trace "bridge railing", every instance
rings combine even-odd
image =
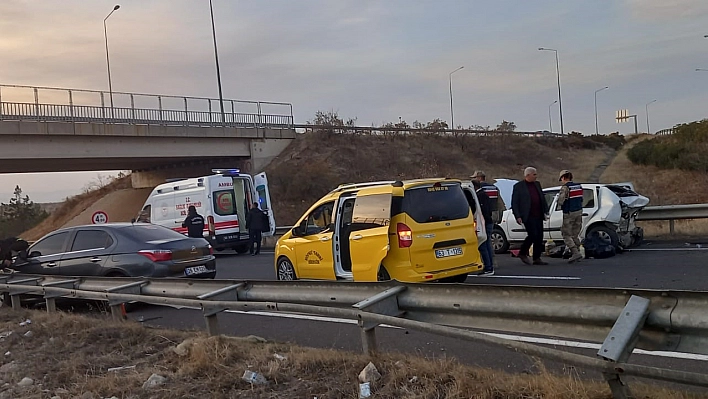
[[[239,127],[258,127],[293,128],[293,119],[292,104],[278,102],[250,101],[223,99],[224,111],[222,115],[218,99],[198,97],[180,97],[176,96],[118,92],[108,93],[100,91],[9,85],[0,85],[0,120],[22,121],[57,122],[125,124],[211,127],[216,126]],[[35,100],[27,102],[30,93]]]

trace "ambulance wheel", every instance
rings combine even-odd
[[[289,281],[298,280],[295,272],[294,267],[290,260],[286,257],[282,256],[284,257],[279,258],[277,264],[277,279],[283,281]]]
[[[249,246],[250,245],[247,244],[243,245],[237,246],[233,248],[238,254],[243,254],[249,251]]]

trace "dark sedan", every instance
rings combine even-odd
[[[206,240],[201,238],[190,238],[161,226],[139,223],[111,223],[63,228],[46,235],[20,254],[10,268],[22,273],[79,276],[158,277],[214,278],[216,274],[216,263],[212,248]]]

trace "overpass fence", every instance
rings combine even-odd
[[[144,125],[204,127],[274,128],[293,129],[293,108],[291,103],[223,99],[224,111],[222,116],[219,99],[195,97],[100,91],[12,85],[0,85],[0,121],[28,121]],[[120,105],[114,106],[114,98]]]
[[[220,334],[218,316],[226,311],[309,314],[355,320],[360,330],[363,351],[372,356],[378,351],[376,327],[392,326],[502,347],[529,355],[584,367],[602,372],[615,398],[628,398],[632,395],[622,377],[631,376],[704,387],[708,387],[708,374],[645,366],[628,362],[632,353],[643,351],[667,351],[708,356],[708,292],[609,288],[548,287],[426,283],[422,284],[406,284],[394,281],[369,283],[318,281],[265,281],[209,280],[173,278],[123,278],[46,276],[0,273],[0,291],[15,311],[21,308],[21,295],[44,299],[48,312],[56,312],[56,299],[63,298],[106,301],[115,319],[123,319],[124,304],[135,301],[156,305],[201,310],[209,335]],[[578,354],[524,342],[491,331],[515,334],[528,334],[580,340],[601,344],[595,357]]]

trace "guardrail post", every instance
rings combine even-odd
[[[73,279],[71,280],[60,281],[47,283],[42,285],[44,287],[54,287],[74,289],[76,288],[76,283],[81,281],[78,279]],[[61,294],[45,294],[44,296],[48,313],[52,313],[56,311],[56,298],[64,296]]]
[[[2,87],[0,87],[0,121],[2,118],[3,113],[2,98]]]
[[[149,281],[138,281],[110,288],[104,290],[108,293],[116,293],[127,294],[142,295],[142,286],[149,284]],[[127,301],[119,300],[109,300],[108,303],[111,310],[111,314],[114,320],[123,320],[123,315],[124,305]]]
[[[675,231],[675,221],[674,219],[670,219],[669,221],[670,235],[674,235]]]
[[[101,102],[102,114],[103,121],[105,124],[106,120],[105,101],[103,92],[100,92],[100,98]]]
[[[244,287],[246,283],[239,283],[197,296],[198,299],[203,300],[226,301],[238,301],[238,289]],[[217,315],[228,308],[221,306],[214,306],[207,303],[202,303],[202,311],[205,319],[208,335],[213,336],[220,334]]]
[[[212,106],[211,99],[208,99],[208,105],[209,119],[209,123],[213,123]]]
[[[18,289],[17,291],[10,291],[9,293],[11,298],[12,310],[21,310],[21,300],[20,295],[27,293],[32,291]],[[7,284],[13,284],[20,285],[34,283],[33,285],[38,285],[38,282],[43,278],[39,277],[32,277],[34,278],[21,279],[12,281],[8,281]]]
[[[407,286],[395,286],[357,303],[351,306],[362,311],[367,312],[397,317],[403,314],[398,305],[397,295],[406,290]],[[376,328],[380,323],[366,321],[366,317],[364,313],[360,313],[358,319],[358,324],[361,330],[362,346],[363,352],[372,357],[377,351]]]
[[[627,361],[635,347],[641,330],[649,313],[650,300],[636,295],[632,295],[622,311],[597,354],[606,360],[615,363],[619,362],[623,363]],[[627,385],[621,379],[619,373],[602,373],[608,383],[615,399],[628,399],[633,397]]]

